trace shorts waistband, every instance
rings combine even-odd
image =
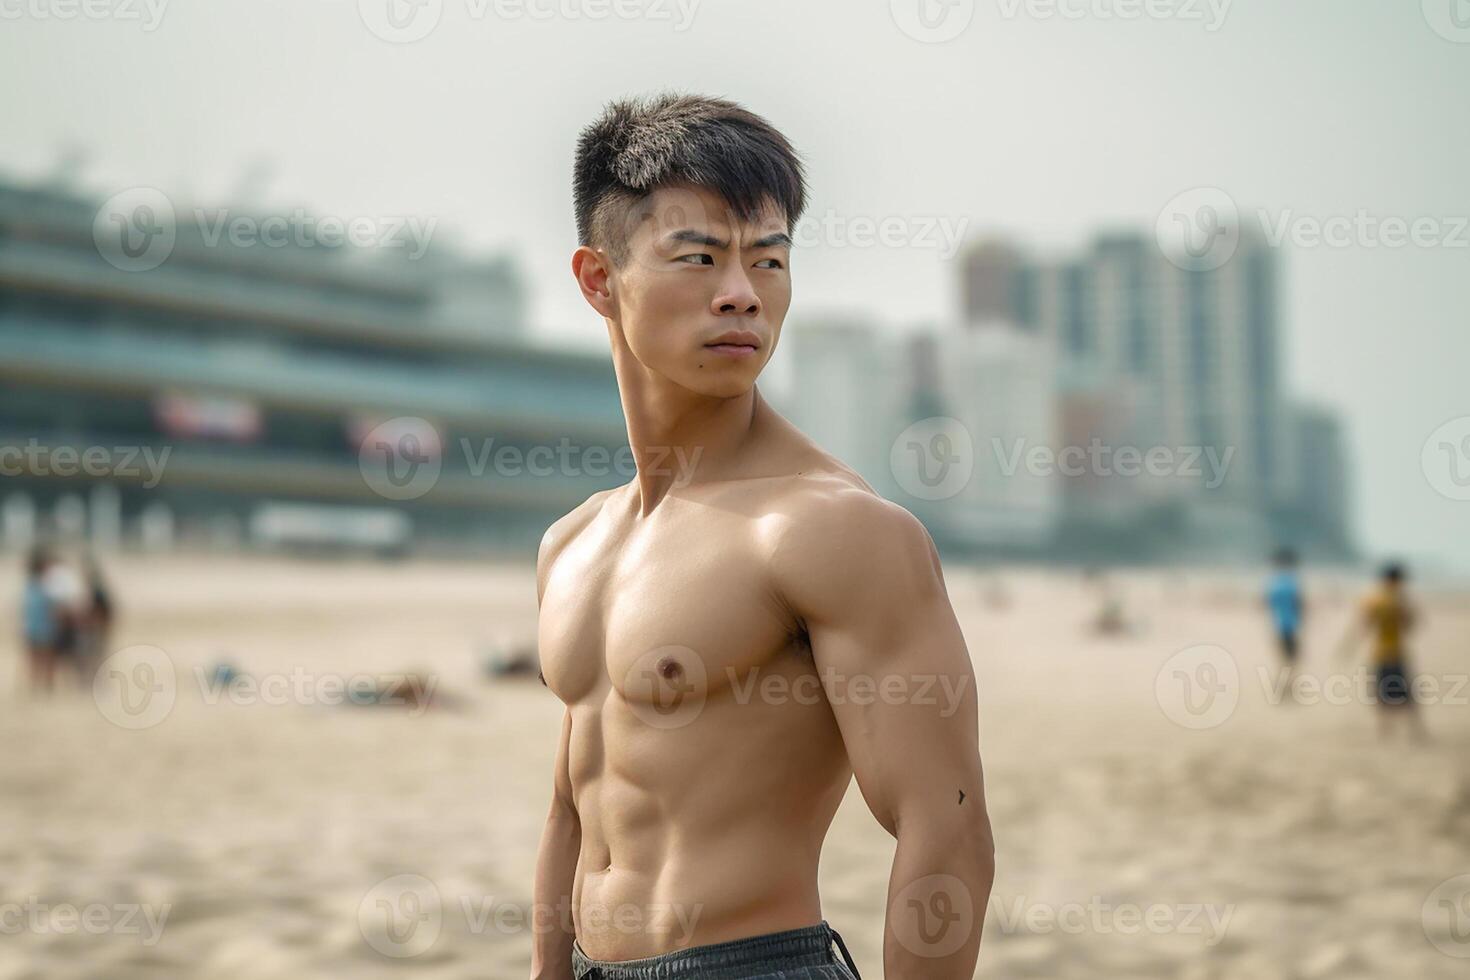
[[[824,965],[837,961],[832,949],[835,940],[847,958],[845,945],[825,920],[817,925],[694,947],[640,959],[617,961],[596,961],[586,956],[579,943],[574,942],[572,953],[575,980],[680,980],[687,977],[698,977],[702,980],[734,980],[761,972],[777,973],[784,969]]]

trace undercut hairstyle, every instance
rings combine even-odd
[[[765,119],[728,100],[688,94],[666,93],[647,98],[635,97],[609,102],[600,117],[583,130],[577,144],[574,168],[574,201],[579,244],[606,250],[616,265],[627,261],[629,217],[642,201],[662,186],[679,183],[695,184],[719,194],[742,221],[753,221],[768,202],[784,212],[789,235],[807,206],[803,164],[788,140]]]

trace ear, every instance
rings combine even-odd
[[[613,318],[615,311],[612,295],[611,264],[605,253],[587,246],[580,246],[574,253],[571,260],[571,270],[586,301],[604,318]]]

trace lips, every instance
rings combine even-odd
[[[760,338],[752,331],[729,331],[704,344],[706,348],[728,353],[734,353],[757,350],[760,345]]]

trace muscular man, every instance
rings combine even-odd
[[[791,233],[806,204],[803,168],[787,140],[763,119],[726,100],[671,95],[614,103],[581,135],[574,167],[579,246],[571,260],[578,288],[605,321],[637,473],[628,484],[593,496],[546,531],[538,556],[539,642],[545,683],[566,706],[555,767],[553,798],[538,857],[533,975],[541,978],[851,977],[857,969],[823,914],[816,881],[822,841],[853,777],[876,820],[898,840],[888,889],[884,960],[888,978],[972,978],[993,874],[993,847],[982,782],[974,673],[929,534],[907,510],[882,498],[852,470],[816,446],[765,403],[754,382],[774,352],[792,296]]]

